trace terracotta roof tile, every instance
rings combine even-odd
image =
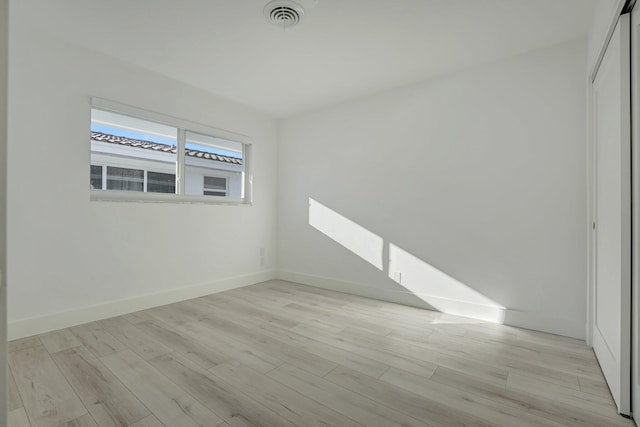
[[[120,145],[165,152],[176,153],[176,146],[172,145],[162,144],[149,141],[135,139],[98,132],[91,131],[91,139],[97,141],[111,143]],[[211,153],[190,149],[185,149],[185,155],[187,156],[234,164],[242,165],[242,159]]]

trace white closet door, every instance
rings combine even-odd
[[[595,264],[593,328],[593,347],[615,401],[621,414],[630,414],[630,351],[631,303],[630,228],[631,207],[630,186],[631,182],[630,151],[630,15],[624,15],[620,18],[593,83],[593,128],[595,163]]]
[[[631,93],[632,99],[632,183],[632,227],[633,231],[632,240],[632,252],[633,256],[632,263],[632,317],[632,374],[631,378],[632,400],[632,412],[636,419],[640,419],[640,368],[639,364],[640,350],[640,318],[639,314],[640,306],[640,212],[639,204],[640,200],[640,86],[640,7],[635,7],[632,13],[631,20],[631,83],[632,89]]]

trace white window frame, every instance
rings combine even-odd
[[[252,142],[250,137],[240,134],[159,113],[123,104],[97,97],[91,97],[89,107],[108,111],[172,126],[178,128],[177,143],[176,176],[176,184],[177,194],[139,192],[111,190],[96,190],[90,189],[90,201],[142,202],[167,203],[194,203],[236,205],[252,205],[252,175],[251,166]],[[191,195],[185,195],[185,147],[186,131],[207,135],[241,143],[243,148],[243,169],[242,176],[243,186],[242,197]],[[103,185],[106,174],[103,168]]]

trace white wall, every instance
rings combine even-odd
[[[362,99],[284,122],[281,131],[279,182],[278,263],[280,277],[331,288],[418,305],[447,306],[453,312],[486,318],[497,307],[505,307],[506,323],[577,337],[584,337],[586,296],[585,93],[586,41],[561,45],[497,63]],[[315,228],[309,225],[309,198],[313,198],[312,222],[320,222]],[[397,270],[407,269],[397,278],[405,287],[391,280]],[[364,241],[370,242],[362,248],[355,243]]]
[[[15,337],[123,311],[139,309],[140,305],[162,303],[225,287],[254,283],[274,276],[276,212],[276,122],[256,112],[159,75],[89,51],[62,44],[49,35],[42,35],[29,25],[30,10],[23,2],[12,2],[10,56],[9,149],[12,160],[9,166],[8,222],[9,276],[12,286],[9,296],[10,336]],[[94,202],[88,200],[90,96],[100,97],[246,135],[253,139],[254,206]],[[266,266],[260,267],[259,248],[266,248]],[[141,297],[161,293],[167,297]]]

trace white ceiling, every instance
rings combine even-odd
[[[317,6],[308,9],[304,21],[297,27],[285,32],[265,22],[261,11],[268,0],[113,0],[105,1],[73,0],[27,0],[34,4],[29,19],[32,25],[66,40],[155,71],[265,112],[277,118],[285,118],[357,97],[411,83],[480,63],[486,63],[520,53],[587,36],[595,0],[318,0]]]

